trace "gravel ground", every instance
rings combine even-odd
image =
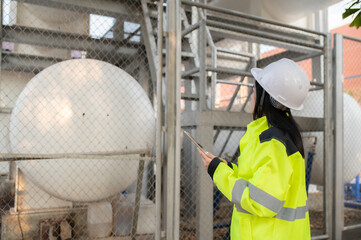
[[[316,211],[312,210],[314,211],[310,211],[310,215],[311,235],[314,236],[323,235],[324,231],[324,220],[322,211]],[[187,240],[191,240],[196,239],[196,223],[194,219],[191,223],[181,223],[181,227],[180,231],[181,239]],[[349,208],[345,208],[345,217],[344,221],[346,226],[361,224],[361,210]],[[224,204],[221,209],[221,211],[216,211],[215,222],[226,222],[230,220],[231,212],[232,207],[227,204]],[[350,230],[344,232],[343,235],[342,240],[361,240],[361,228],[358,229]],[[217,229],[213,231],[213,239],[218,240],[223,240],[228,229],[224,228],[222,229]]]

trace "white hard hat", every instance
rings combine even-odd
[[[287,107],[296,110],[301,110],[303,107],[303,103],[308,93],[310,87],[310,83],[308,77],[306,73],[298,64],[293,61],[289,59],[284,58],[270,64],[263,69],[257,68],[252,68],[251,72],[255,79],[263,88],[269,95],[282,104]]]

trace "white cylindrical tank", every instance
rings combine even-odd
[[[89,30],[89,14],[81,14],[76,11],[66,10],[44,6],[21,2],[17,2],[16,24],[22,26],[33,27],[43,29],[72,33],[77,34],[84,35],[88,34]]]
[[[47,68],[34,77],[26,86],[18,98],[12,113],[10,123],[10,144],[13,153],[32,154],[89,153],[149,149],[153,148],[155,140],[155,115],[149,98],[137,81],[123,70],[115,66],[105,62],[89,59],[77,59],[58,63]],[[123,160],[120,156],[118,160],[79,159],[41,160],[21,161],[17,164],[28,178],[48,193],[64,200],[89,202],[104,199],[126,189],[135,181],[137,176],[138,160]]]
[[[357,101],[345,92],[343,95],[344,139],[344,151],[343,155],[344,161],[343,182],[346,183],[350,182],[361,170],[361,150],[360,146],[361,140],[361,129],[360,125],[361,119],[361,108]],[[323,91],[314,91],[309,94],[304,104],[304,109],[301,111],[292,111],[295,116],[313,117],[322,118],[324,114],[323,103],[324,105],[323,96]],[[319,185],[323,185],[323,148],[324,140],[322,132],[312,132],[304,134],[304,135],[317,137],[316,152],[313,162],[311,177],[311,183]]]
[[[319,0],[317,1],[311,0],[259,0],[255,1],[247,0],[212,0],[209,4],[220,7],[247,13],[254,15],[260,16],[264,16],[266,13],[274,19],[279,21],[286,22],[292,22],[306,16],[311,13],[314,13],[315,11],[323,9],[337,2],[339,0]]]

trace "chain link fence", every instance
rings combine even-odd
[[[154,108],[155,96],[157,21],[157,4],[145,1],[88,0],[84,1],[2,0],[2,42],[0,91],[1,161],[0,165],[1,223],[1,239],[85,239],[106,237],[140,239],[155,239],[156,217],[154,145],[156,129]],[[301,127],[306,151],[305,160],[308,178],[308,206],[310,214],[312,237],[318,237],[325,234],[330,216],[327,210],[328,199],[323,198],[328,194],[323,175],[328,149],[326,133],[324,106],[330,104],[324,98],[328,73],[327,36],[318,33],[223,10],[208,8],[204,5],[184,1],[179,15],[182,25],[182,69],[181,92],[182,128],[193,136],[209,151],[235,164],[239,155],[238,144],[245,132],[247,124],[252,121],[250,101],[254,80],[249,72],[252,67],[262,68],[284,57],[294,59],[307,73],[313,87],[302,112],[293,112]],[[180,239],[228,239],[233,206],[215,187],[201,164],[198,153],[189,140],[184,137],[181,153],[180,200]],[[345,89],[360,103],[356,81],[361,73],[346,70],[349,59],[345,60]],[[345,175],[352,175],[345,162]],[[163,192],[163,203],[167,202],[167,192]],[[345,210],[345,225],[349,225],[348,218]],[[163,218],[168,209],[162,209]],[[360,43],[351,42],[354,48]],[[348,65],[358,66],[355,61]],[[163,228],[169,224],[163,221]]]
[[[112,237],[135,239],[154,239],[156,221],[155,204],[155,173],[154,152],[156,124],[153,103],[155,88],[149,58],[155,50],[150,47],[148,32],[153,32],[149,27],[157,27],[156,14],[148,15],[147,20],[150,25],[146,25],[143,7],[139,1],[88,0],[84,1],[2,0],[0,104],[0,153],[2,157],[0,165],[0,186],[1,239],[84,239]],[[149,8],[154,8],[154,4],[149,4]]]
[[[209,151],[216,155],[236,164],[239,154],[239,142],[245,132],[247,124],[252,121],[250,101],[254,80],[249,72],[252,67],[262,68],[275,61],[284,57],[293,59],[306,71],[312,86],[310,96],[303,111],[293,113],[301,127],[305,146],[305,163],[310,184],[308,191],[308,205],[310,216],[312,237],[324,235],[326,222],[324,191],[324,134],[325,130],[323,122],[325,117],[324,110],[324,85],[327,72],[327,59],[324,49],[327,39],[325,35],[255,18],[241,13],[237,13],[183,1],[182,18],[182,88],[182,129],[193,135]],[[224,197],[212,183],[199,159],[197,151],[188,139],[184,137],[182,154],[180,236],[185,239],[229,239],[229,228],[234,205]]]
[[[341,63],[343,66],[343,75],[344,79],[343,84],[344,91],[343,96],[343,147],[343,172],[344,194],[345,205],[344,212],[344,225],[346,229],[356,225],[361,226],[361,217],[360,178],[361,167],[360,166],[360,149],[359,145],[360,141],[360,130],[359,123],[361,119],[361,75],[360,64],[358,60],[359,53],[361,53],[361,39],[354,39],[344,36],[342,43],[343,62]]]

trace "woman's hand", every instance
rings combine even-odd
[[[208,167],[210,163],[216,156],[213,155],[213,154],[206,152],[206,153],[198,149],[199,152],[201,156],[204,166],[206,170],[207,171],[208,171]]]

